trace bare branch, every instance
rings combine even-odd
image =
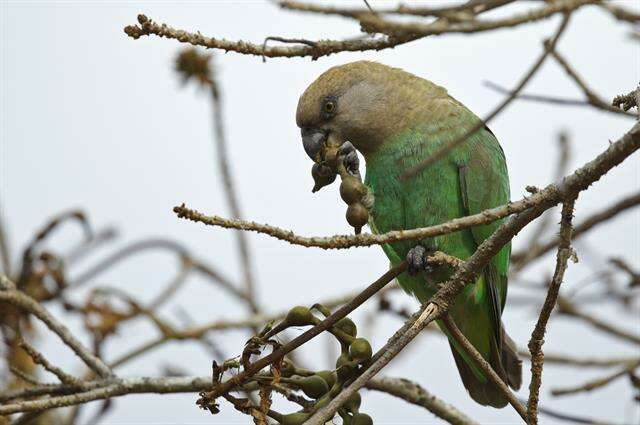
[[[475,362],[478,367],[482,370],[484,374],[503,394],[526,423],[527,421],[527,411],[523,405],[516,397],[506,384],[477,350],[468,340],[459,329],[449,314],[447,314],[441,319],[448,331],[455,340]]]
[[[78,340],[71,333],[68,328],[61,323],[55,318],[37,302],[23,293],[14,289],[15,285],[4,275],[0,275],[0,300],[4,301],[30,312],[43,322],[48,328],[59,336],[63,342],[75,352],[84,362],[88,367],[102,377],[111,377],[113,374],[108,366],[95,356]]]
[[[600,224],[606,223],[612,218],[629,209],[640,205],[640,191],[622,199],[600,211],[593,214],[574,227],[572,238],[576,239]],[[553,239],[543,244],[533,247],[529,247],[525,250],[512,254],[511,271],[516,272],[520,270],[535,259],[539,258],[558,246],[559,239],[555,236]]]
[[[632,372],[640,366],[640,361],[636,361],[614,373],[598,379],[590,381],[578,386],[572,387],[553,389],[551,390],[551,394],[555,396],[559,396],[576,394],[582,392],[588,392],[605,386],[617,379],[626,375]]]
[[[445,17],[449,19],[465,16],[468,18],[472,16],[513,2],[515,0],[473,0],[454,6],[436,7],[413,7],[402,4],[393,8],[377,8],[375,13],[382,14],[391,14],[404,15]],[[357,18],[363,14],[371,12],[369,10],[361,8],[346,8],[294,1],[279,1],[278,4],[283,9],[317,14],[336,15],[351,18]]]
[[[274,361],[281,358],[286,354],[333,326],[336,322],[344,317],[363,303],[407,269],[407,262],[402,262],[388,271],[345,305],[315,326],[308,330],[280,348],[252,363],[250,367],[217,386],[210,392],[203,395],[203,398],[210,399],[214,399],[239,385],[245,379],[253,375]]]
[[[545,364],[553,364],[566,365],[580,367],[599,367],[597,368],[608,367],[623,366],[636,361],[640,361],[637,357],[607,358],[580,358],[568,355],[554,354],[545,353],[544,358]],[[530,359],[531,355],[529,351],[522,350],[517,353],[525,359]]]
[[[419,385],[407,379],[397,378],[383,377],[371,379],[366,385],[366,389],[384,392],[404,400],[412,404],[426,408],[435,415],[453,425],[472,425],[478,423],[460,411],[454,406],[438,398]]]
[[[203,47],[228,51],[232,51],[243,54],[264,57],[309,57],[315,59],[338,52],[380,50],[391,48],[414,40],[418,37],[391,38],[387,37],[374,39],[370,38],[353,40],[325,40],[313,41],[307,40],[305,44],[294,46],[265,46],[261,44],[255,44],[243,41],[234,41],[205,37],[198,33],[193,33],[173,28],[165,24],[157,24],[144,15],[138,15],[138,21],[140,25],[128,26],[124,28],[125,33],[134,39],[138,39],[142,36],[154,35],[176,40],[180,42]]]
[[[380,33],[396,37],[409,35],[423,37],[448,33],[461,33],[468,34],[518,26],[527,23],[539,21],[560,13],[568,14],[586,5],[599,3],[599,0],[559,0],[540,8],[506,18],[493,20],[472,20],[456,23],[452,23],[446,20],[437,20],[433,23],[425,24],[417,22],[411,23],[402,23],[387,20],[371,14],[362,14],[358,18],[364,31]]]
[[[423,160],[403,173],[402,178],[407,179],[415,175],[425,168],[440,160],[452,150],[466,141],[478,131],[483,129],[486,125],[509,105],[538,71],[550,53],[555,47],[558,41],[568,24],[570,17],[570,13],[566,13],[561,22],[553,37],[544,43],[544,50],[531,67],[520,80],[516,87],[507,98],[496,107],[483,119],[460,136],[444,144]]]
[[[539,391],[542,380],[542,374],[544,363],[544,356],[542,349],[547,324],[552,311],[555,306],[567,266],[569,258],[573,256],[574,252],[571,247],[572,223],[575,198],[564,202],[561,216],[560,239],[557,255],[555,271],[535,327],[528,345],[531,355],[531,368],[532,376],[529,388],[529,396],[527,406],[527,417],[529,425],[536,425],[538,421],[538,413]]]
[[[71,394],[26,401],[21,401],[10,404],[4,404],[0,406],[0,415],[7,415],[20,412],[37,411],[86,403],[91,401],[138,393],[154,393],[161,394],[172,393],[195,392],[210,389],[212,385],[210,377],[170,377],[146,378],[130,378],[122,379],[116,378],[108,380],[84,382],[84,386],[87,390]]]
[[[595,328],[624,340],[640,345],[640,336],[619,328],[596,317],[578,309],[574,304],[570,302],[565,298],[559,296],[558,303],[558,309],[559,313],[582,320]]]
[[[210,81],[210,88],[212,103],[215,140],[215,144],[217,152],[218,168],[222,179],[225,196],[233,219],[242,219],[242,215],[228,158],[227,149],[227,143],[225,131],[221,98],[221,91],[217,83],[215,73],[212,73]],[[237,243],[241,261],[244,280],[246,300],[252,313],[258,313],[259,309],[255,297],[253,269],[247,235],[243,232],[236,232]]]
[[[76,378],[68,374],[58,367],[49,362],[37,349],[27,342],[23,340],[20,340],[19,345],[29,356],[35,363],[41,365],[48,371],[57,376],[60,381],[65,384],[70,385],[77,385],[78,381]]]
[[[610,111],[616,113],[620,113],[620,109],[613,106],[604,100],[591,89],[580,75],[573,68],[561,54],[554,50],[551,53],[554,58],[567,74],[576,84],[582,91],[588,103],[597,108]]]
[[[559,105],[570,106],[592,106],[611,113],[633,117],[636,115],[626,111],[627,109],[622,110],[610,107],[602,108],[601,104],[595,104],[587,100],[563,98],[549,95],[527,94],[518,94],[515,99]],[[484,85],[502,94],[511,94],[512,92],[508,89],[489,81],[485,81]],[[613,106],[616,106],[614,98],[614,102]]]

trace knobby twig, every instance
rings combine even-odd
[[[339,235],[331,237],[304,237],[295,234],[291,231],[268,225],[247,221],[225,219],[217,216],[206,216],[183,205],[174,207],[174,212],[180,217],[208,225],[263,233],[278,239],[297,245],[327,249],[344,249],[352,247],[378,245],[405,240],[414,240],[437,236],[492,222],[499,219],[537,207],[549,204],[555,205],[561,202],[567,194],[583,190],[640,148],[640,124],[636,124],[619,140],[609,145],[608,149],[570,175],[564,178],[560,184],[552,184],[524,199],[468,216],[430,227],[390,232],[382,234]]]
[[[166,377],[150,378],[115,378],[103,380],[83,382],[80,387],[82,391],[67,395],[53,396],[36,400],[21,401],[0,405],[0,415],[7,415],[20,412],[28,412],[75,405],[97,400],[138,393],[155,393],[160,394],[203,391],[212,388],[211,377]],[[74,391],[68,386],[59,386],[50,393],[54,394],[62,394],[66,391]]]
[[[572,237],[574,240],[601,224],[606,222],[621,213],[629,209],[640,205],[640,192],[624,198],[607,207],[603,210],[593,214],[574,227]],[[539,258],[558,246],[559,239],[556,237],[547,242],[525,250],[512,254],[511,268],[513,273],[519,271],[524,267],[535,259]]]
[[[491,0],[485,1],[472,0],[459,5],[440,7],[417,7],[407,6],[403,4],[393,8],[376,8],[375,14],[386,14],[409,15],[426,17],[430,16],[452,18],[458,15],[465,14],[468,18],[469,14],[477,15],[483,12],[505,5],[515,0]],[[356,8],[348,8],[322,5],[324,4],[305,3],[286,0],[288,1],[279,1],[278,4],[283,9],[317,14],[336,15],[345,17],[358,19],[363,14],[370,13],[370,9]]]
[[[407,379],[385,377],[372,379],[367,383],[365,388],[390,394],[418,406],[424,407],[438,417],[453,425],[473,425],[478,423],[460,411],[454,406],[443,401],[438,398],[419,385]]]
[[[515,89],[512,90],[510,95],[503,101],[490,113],[471,128],[458,137],[442,145],[426,158],[418,163],[418,164],[403,172],[402,178],[407,179],[417,174],[421,171],[443,158],[451,151],[465,142],[478,131],[483,129],[494,118],[499,114],[511,103],[537,72],[555,47],[559,39],[565,30],[568,24],[571,14],[566,12],[559,26],[554,35],[551,39],[544,42],[544,50],[527,72],[520,80]]]
[[[572,303],[563,297],[559,297],[558,302],[558,309],[561,314],[580,319],[597,329],[619,338],[633,343],[640,346],[640,336],[617,327],[581,310]]]
[[[560,239],[557,255],[555,271],[535,327],[528,345],[531,355],[531,368],[532,376],[529,388],[529,395],[526,414],[526,420],[531,425],[536,425],[538,421],[538,413],[539,391],[542,380],[542,374],[544,363],[544,356],[542,349],[547,324],[557,300],[559,292],[569,260],[574,254],[571,245],[573,211],[575,202],[575,198],[564,202],[561,216]]]
[[[59,336],[61,340],[77,354],[84,362],[88,367],[102,377],[111,377],[113,374],[110,369],[102,360],[95,356],[70,332],[68,328],[61,323],[55,318],[37,302],[23,293],[15,289],[15,285],[5,275],[0,275],[0,300],[4,301],[29,312],[42,321],[48,328]]]
[[[407,266],[407,262],[402,262],[388,271],[345,305],[313,327],[270,354],[252,363],[240,373],[215,387],[212,391],[203,395],[204,398],[211,400],[233,389],[246,379],[252,376],[268,365],[281,358],[285,355],[333,326],[338,321],[355,309],[406,270]]]
[[[591,106],[615,114],[633,117],[634,115],[626,110],[622,110],[610,107],[603,108],[601,104],[591,102],[587,100],[577,99],[572,99],[548,95],[530,94],[519,94],[516,99],[521,100],[545,103],[550,104],[566,106]],[[485,81],[484,85],[502,94],[511,94],[510,90],[499,85],[489,81]],[[612,106],[616,106],[615,102]]]
[[[449,314],[446,314],[442,320],[447,330],[455,340],[475,362],[478,367],[482,370],[484,374],[503,394],[512,406],[526,423],[527,419],[527,412],[524,406],[516,397],[507,385],[493,369],[491,366],[461,332]]]
[[[572,387],[553,389],[551,390],[551,394],[555,396],[559,396],[575,394],[582,392],[588,392],[602,387],[621,377],[629,374],[639,367],[640,367],[640,360],[638,360],[629,364],[620,370],[614,373],[598,379],[590,381],[578,386]]]
[[[212,102],[215,142],[219,171],[222,178],[224,193],[233,219],[242,219],[242,214],[228,158],[226,133],[224,127],[224,121],[221,97],[221,93],[214,74],[212,73],[210,81],[210,87]],[[245,288],[246,300],[252,313],[258,313],[259,309],[256,301],[254,283],[253,269],[247,235],[243,232],[236,232],[237,243],[241,261]]]
[[[65,384],[73,386],[77,385],[78,381],[75,377],[71,376],[60,368],[54,365],[46,359],[44,355],[37,350],[37,349],[27,342],[22,339],[19,343],[20,347],[25,350],[25,351],[34,362],[44,367],[48,371],[57,376],[60,381]]]

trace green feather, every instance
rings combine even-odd
[[[366,156],[366,183],[373,191],[375,199],[370,222],[373,231],[383,233],[392,230],[426,227],[504,204],[509,201],[509,181],[503,152],[493,134],[487,129],[480,130],[444,158],[428,167],[415,176],[403,181],[400,175],[423,160],[440,146],[458,137],[478,123],[479,119],[456,101],[449,103],[450,111],[438,110],[439,119],[435,122],[417,122],[388,141],[374,153]],[[506,298],[510,246],[506,245],[493,259],[474,285],[468,285],[457,298],[451,313],[459,328],[476,348],[496,369],[500,369],[499,353],[502,346],[501,314]],[[468,259],[480,244],[502,223],[498,221],[486,225],[419,241],[401,241],[382,247],[393,265],[404,259],[410,249],[419,243],[430,249],[439,250],[462,259]],[[441,271],[434,275],[400,276],[398,282],[404,290],[414,295],[423,303],[437,291],[437,285],[451,276],[449,271]],[[486,383],[487,379],[456,343],[452,345],[479,382]]]

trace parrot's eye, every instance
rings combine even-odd
[[[329,101],[324,104],[324,111],[328,113],[332,113],[335,109],[335,104],[333,101]]]
[[[337,108],[337,104],[335,99],[333,98],[328,98],[326,99],[325,99],[322,105],[322,115],[324,119],[330,119],[335,113]]]

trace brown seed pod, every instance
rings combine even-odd
[[[329,185],[335,181],[337,175],[336,172],[329,167],[321,164],[315,163],[312,168],[311,173],[315,183],[312,192],[314,193],[318,191],[323,187]]]
[[[357,234],[359,234],[362,227],[368,222],[369,214],[366,208],[360,202],[356,202],[356,203],[349,205],[346,214],[346,218],[348,222],[351,226],[355,228]]]
[[[344,202],[348,205],[350,205],[361,201],[366,194],[366,188],[361,181],[357,178],[353,176],[345,176],[342,180],[340,187],[340,195]]]

